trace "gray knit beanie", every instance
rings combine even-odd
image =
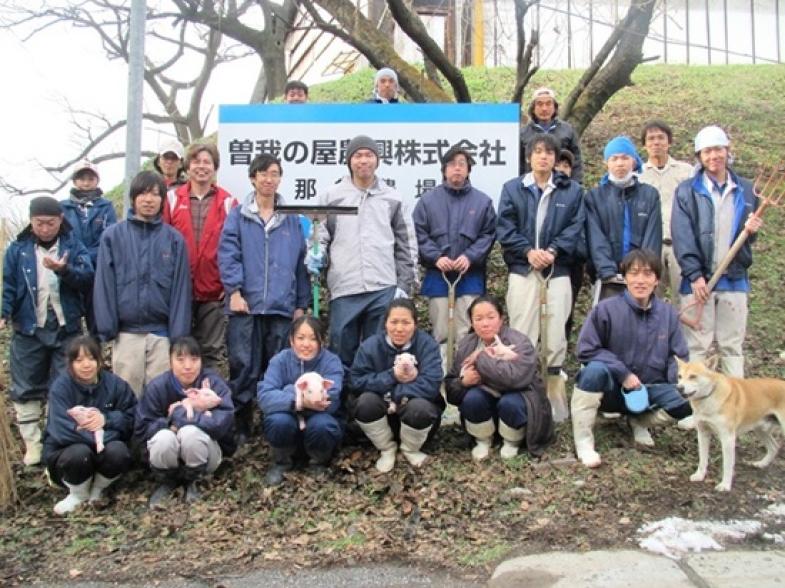
[[[367,149],[371,151],[376,155],[377,159],[379,158],[379,153],[378,146],[373,138],[364,135],[358,135],[352,139],[347,146],[346,151],[346,161],[351,173],[350,160],[354,153],[361,149]]]

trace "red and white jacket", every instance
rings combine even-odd
[[[223,300],[224,290],[218,267],[217,252],[223,226],[229,211],[237,204],[236,199],[223,189],[214,184],[210,188],[215,191],[215,196],[206,217],[199,244],[195,242],[190,205],[191,182],[175,186],[167,192],[167,201],[163,211],[163,221],[173,226],[182,234],[186,242],[193,285],[193,300],[202,302]]]

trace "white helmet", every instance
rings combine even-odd
[[[707,126],[700,130],[695,137],[694,145],[696,154],[706,148],[713,147],[729,147],[729,140],[725,132],[719,126]]]

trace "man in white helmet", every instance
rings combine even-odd
[[[758,205],[751,182],[739,176],[729,168],[729,140],[725,132],[717,126],[706,126],[695,136],[695,153],[699,163],[696,174],[679,185],[676,191],[672,215],[672,227],[673,245],[682,276],[681,291],[683,307],[695,301],[705,304],[699,329],[684,328],[691,360],[704,361],[713,342],[717,342],[722,370],[727,374],[736,377],[744,377],[744,362],[742,347],[745,335],[748,309],[747,302],[750,285],[748,270],[752,263],[752,243],[762,224],[761,219],[751,215]],[[707,288],[708,281],[740,233],[745,228],[752,234],[734,257],[712,291]]]

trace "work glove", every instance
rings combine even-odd
[[[313,275],[318,276],[325,265],[324,255],[322,252],[314,253],[309,250],[305,257],[304,262],[309,273]]]

